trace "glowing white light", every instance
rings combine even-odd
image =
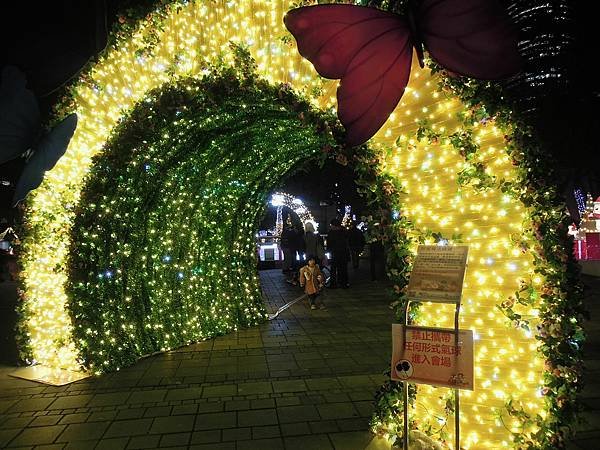
[[[282,206],[285,204],[284,197],[283,195],[279,194],[273,194],[271,200],[271,205],[274,206]]]

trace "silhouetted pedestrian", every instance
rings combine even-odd
[[[327,247],[331,254],[331,288],[341,287],[344,288],[349,288],[348,277],[348,270],[347,266],[350,258],[350,251],[347,231],[341,227],[341,223],[339,219],[333,219],[330,223],[330,228],[327,237]]]
[[[357,223],[353,221],[352,227],[349,233],[349,243],[351,254],[352,265],[354,269],[359,269],[359,263],[360,255],[364,248],[365,244],[365,238],[363,232],[356,227]]]
[[[292,255],[292,250],[294,237],[294,233],[292,228],[291,223],[288,218],[288,221],[284,222],[283,227],[282,233],[280,239],[280,246],[283,252],[282,273],[287,273],[291,272],[293,260]]]
[[[322,237],[316,232],[314,226],[311,222],[307,222],[304,226],[304,250],[308,260],[308,256],[315,256],[318,265],[323,265],[323,261],[325,257],[324,245]]]
[[[304,250],[305,245],[304,242],[304,233],[298,228],[295,227],[291,229],[290,239],[291,267],[292,278],[287,281],[296,286],[298,285],[299,270],[302,263],[302,257]]]
[[[371,280],[375,281],[384,279],[385,269],[385,250],[381,239],[378,239],[369,243],[369,252]]]

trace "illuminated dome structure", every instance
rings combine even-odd
[[[299,53],[281,21],[292,2],[283,0],[172,2],[136,22],[122,16],[123,29],[107,52],[75,85],[70,99],[57,106],[57,119],[75,110],[80,122],[67,152],[27,202],[20,337],[28,357],[44,365],[77,370],[84,367],[98,373],[115,370],[150,352],[165,350],[265,320],[255,266],[253,237],[259,210],[278,181],[296,166],[338,143],[328,121],[335,108],[336,82],[322,79]],[[418,242],[432,242],[434,233],[470,246],[460,326],[475,333],[475,390],[461,394],[462,445],[466,448],[503,448],[519,445],[518,439],[537,441],[554,438],[560,425],[560,412],[571,403],[572,387],[578,376],[565,355],[563,364],[547,363],[558,343],[543,339],[560,339],[577,327],[577,317],[564,316],[560,330],[547,318],[563,307],[561,285],[547,281],[557,271],[541,254],[531,228],[540,211],[522,201],[520,164],[507,134],[489,117],[477,116],[456,97],[440,89],[437,76],[414,62],[408,89],[394,113],[369,144],[374,155],[361,163],[374,167],[404,218],[392,228],[413,255]],[[445,430],[437,436],[452,443],[452,415],[447,413],[448,390],[419,385],[413,417],[422,429]],[[453,313],[425,303],[419,312],[419,325],[451,326]],[[399,431],[393,417],[382,413],[374,422],[374,430],[392,437]],[[551,211],[542,220],[553,220],[563,212]],[[559,370],[565,386],[550,375]],[[408,256],[390,271],[411,262]],[[256,65],[243,53],[246,47]]]

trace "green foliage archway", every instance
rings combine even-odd
[[[143,355],[193,342],[243,326],[255,325],[265,318],[256,266],[254,235],[270,192],[288,174],[307,160],[324,157],[335,141],[328,121],[336,119],[314,111],[284,85],[275,87],[255,77],[248,57],[237,47],[239,68],[217,67],[201,79],[186,79],[150,92],[118,126],[101,155],[97,157],[85,184],[72,231],[69,271],[69,307],[85,365],[97,371],[113,370],[131,363]]]

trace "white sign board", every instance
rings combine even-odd
[[[468,246],[457,246],[419,245],[416,258],[411,273],[407,290],[407,297],[411,300],[452,303],[460,303],[463,281],[467,262]]]

